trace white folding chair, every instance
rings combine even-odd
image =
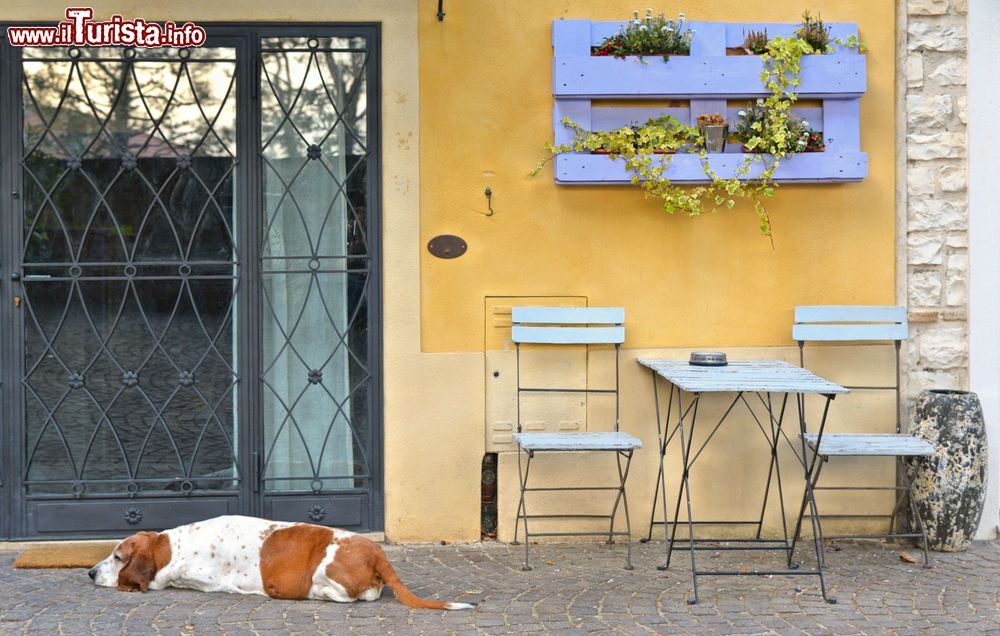
[[[517,400],[517,431],[513,436],[518,448],[518,462],[520,481],[520,500],[516,518],[514,544],[518,543],[518,523],[523,523],[525,552],[523,570],[529,570],[529,545],[532,536],[607,536],[610,544],[616,536],[624,535],[627,540],[626,569],[632,569],[630,524],[625,487],[633,452],[642,446],[642,441],[619,430],[620,399],[619,394],[619,355],[624,336],[624,308],[539,307],[513,307],[512,312],[512,339],[516,346]],[[613,345],[615,361],[615,388],[565,387],[523,387],[521,383],[522,345],[561,345],[587,348],[588,362],[591,345]],[[522,432],[521,399],[523,393],[562,393],[613,394],[615,401],[614,431],[605,432]],[[619,481],[617,486],[528,487],[528,477],[532,461],[538,452],[602,452],[615,454]],[[551,492],[553,491],[614,491],[616,494],[610,515],[580,514],[527,514],[525,492]],[[529,533],[528,519],[608,519],[609,531],[549,532]],[[619,505],[624,509],[626,531],[615,531],[614,526]],[[522,452],[527,459],[522,465]]]
[[[895,429],[892,434],[864,433],[824,434],[818,448],[815,434],[807,434],[804,438],[813,454],[811,461],[822,461],[813,473],[813,491],[855,491],[894,490],[899,494],[890,515],[868,514],[817,515],[817,527],[823,540],[821,518],[889,518],[889,528],[887,534],[826,536],[825,539],[918,539],[922,541],[925,567],[929,567],[926,533],[923,522],[914,503],[912,485],[908,471],[896,470],[903,484],[892,486],[816,486],[823,467],[832,457],[895,457],[898,463],[903,460],[919,461],[935,452],[931,444],[922,439],[901,433],[900,412],[900,343],[908,337],[907,315],[905,307],[885,306],[800,306],[796,309],[792,335],[800,350],[800,365],[804,367],[804,346],[806,342],[893,342],[895,347],[895,383],[891,386],[880,385],[848,386],[850,390],[894,391],[896,401]],[[904,504],[908,504],[918,532],[894,533],[896,518]],[[792,544],[798,539],[807,504],[804,498]]]

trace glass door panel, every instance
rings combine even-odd
[[[24,481],[26,496],[129,496],[233,491],[237,487],[236,426],[235,296],[238,270],[234,229],[236,144],[236,50],[214,46],[198,50],[72,49],[24,49],[23,54],[23,256],[20,268],[24,307]]]
[[[266,492],[325,494],[365,488],[371,484],[372,433],[370,424],[373,383],[368,361],[370,256],[368,244],[368,55],[366,37],[274,38],[262,40],[261,99],[261,148],[264,182],[264,213],[260,259],[263,298],[261,382],[263,421],[264,482]]]

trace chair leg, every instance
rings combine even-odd
[[[532,568],[529,563],[529,557],[530,535],[528,530],[527,515],[525,501],[525,491],[533,453],[527,450],[527,461],[522,474],[521,469],[521,452],[519,449],[518,454],[518,458],[520,481],[520,489],[519,518],[523,521],[524,527],[524,535],[525,556],[522,571],[530,571]],[[515,521],[515,543],[517,534],[517,518]]]
[[[633,566],[631,560],[631,535],[630,516],[628,508],[626,488],[626,484],[632,458],[633,451],[629,450],[626,454],[626,464],[623,472],[621,459],[623,454],[620,450],[616,452],[616,459],[620,482],[619,494],[612,512],[611,527],[613,532],[615,518],[618,505],[618,499],[621,500],[626,522],[626,532],[627,552],[625,570],[632,570]]]
[[[810,489],[806,488],[804,491],[800,510],[793,535],[791,546],[788,553],[788,566],[792,569],[793,565],[794,550],[801,535],[802,524],[809,501],[808,495]],[[819,464],[816,468],[812,481],[813,488],[818,482],[819,477],[823,467],[828,459],[818,455]],[[818,530],[821,534],[821,526],[817,525]],[[822,537],[819,544],[822,546]],[[823,557],[820,557],[821,563]],[[817,523],[820,520],[816,519]]]
[[[931,568],[926,530],[925,526],[919,511],[916,505],[913,489],[911,476],[907,475],[907,489],[906,494],[909,501],[909,505],[912,517],[916,520],[919,531],[921,536],[924,559],[923,567],[927,568]]]

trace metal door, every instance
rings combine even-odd
[[[101,536],[238,512],[370,529],[381,527],[378,342],[377,249],[377,163],[368,149],[377,138],[376,28],[214,28],[201,49],[42,48],[2,50],[4,238],[0,248],[8,291],[2,310],[4,359],[1,388],[6,406],[0,452],[8,452],[4,480],[6,536]]]

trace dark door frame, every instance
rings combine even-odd
[[[384,528],[383,375],[382,301],[381,46],[381,25],[377,23],[230,23],[202,23],[208,34],[206,44],[233,46],[237,49],[236,86],[237,167],[236,172],[237,263],[239,268],[235,317],[238,331],[237,358],[239,487],[235,512],[258,516],[264,513],[265,493],[261,482],[263,439],[260,380],[263,299],[259,269],[263,208],[263,163],[258,152],[261,140],[260,101],[261,38],[279,36],[296,37],[365,36],[369,55],[366,67],[367,85],[367,234],[369,243],[368,350],[372,386],[368,393],[371,474],[366,515],[362,529],[375,531]],[[19,267],[23,245],[23,212],[20,158],[22,135],[20,50],[7,44],[6,27],[32,23],[0,23],[0,539],[38,538],[28,534],[24,490],[20,480],[23,473],[24,394],[21,382],[24,360],[24,313],[14,306],[13,297],[22,292],[10,277]],[[88,537],[115,536],[121,531],[76,532],[65,536]],[[268,498],[301,497],[297,494],[266,494]]]

